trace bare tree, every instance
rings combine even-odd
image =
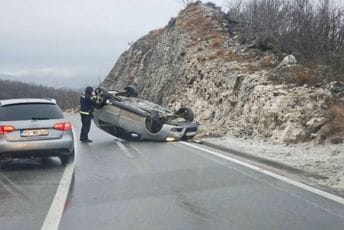
[[[196,2],[196,0],[175,0],[183,6],[185,6],[185,7],[194,2]]]
[[[344,60],[344,9],[334,5],[332,0],[319,0],[315,2],[311,0],[247,0],[243,4],[241,0],[230,1],[228,13],[228,18],[233,18],[240,23],[239,35],[243,41],[255,41],[258,48],[266,49],[272,49],[286,53],[292,53],[298,56],[298,58],[305,63],[313,66],[324,65],[331,66],[336,73],[344,73],[344,66],[341,64]]]

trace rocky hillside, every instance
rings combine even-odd
[[[344,82],[337,82],[315,81],[321,77],[318,73],[297,64],[294,56],[289,56],[281,63],[277,56],[267,51],[263,52],[257,49],[251,44],[243,44],[238,41],[238,37],[235,33],[236,24],[231,23],[221,9],[211,4],[194,3],[190,5],[175,18],[171,20],[165,28],[153,31],[136,42],[127,51],[122,54],[102,85],[110,89],[120,89],[129,84],[136,84],[141,93],[141,97],[166,106],[177,108],[183,105],[190,106],[194,111],[197,119],[201,125],[200,135],[207,135],[218,136],[227,134],[242,137],[250,137],[267,140],[277,143],[294,143],[315,140],[319,142],[330,141],[339,143],[343,141],[344,127]]]

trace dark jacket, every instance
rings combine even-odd
[[[87,112],[91,116],[94,111],[95,106],[95,102],[96,101],[92,100],[91,95],[86,94],[82,94],[80,97],[80,113],[84,115],[87,115]]]

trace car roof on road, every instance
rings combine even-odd
[[[0,106],[12,105],[17,104],[24,104],[37,103],[52,104],[56,104],[56,103],[55,99],[50,99],[32,98],[22,98],[18,99],[12,99],[0,100]]]

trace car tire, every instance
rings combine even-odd
[[[99,87],[95,89],[96,103],[96,109],[100,109],[104,107],[108,98],[109,98],[109,95],[106,89],[101,87]]]
[[[63,155],[59,156],[60,160],[62,165],[65,166],[73,159],[74,159],[74,150],[71,154],[67,155]]]
[[[163,123],[160,118],[159,112],[154,110],[150,113],[150,115],[146,117],[146,122],[145,120],[146,125],[146,129],[147,128],[149,132],[153,133],[157,133],[162,129]]]
[[[192,122],[194,119],[194,114],[192,110],[190,109],[192,108],[186,107],[181,107],[181,108],[177,110],[176,115],[183,118],[187,121]]]

